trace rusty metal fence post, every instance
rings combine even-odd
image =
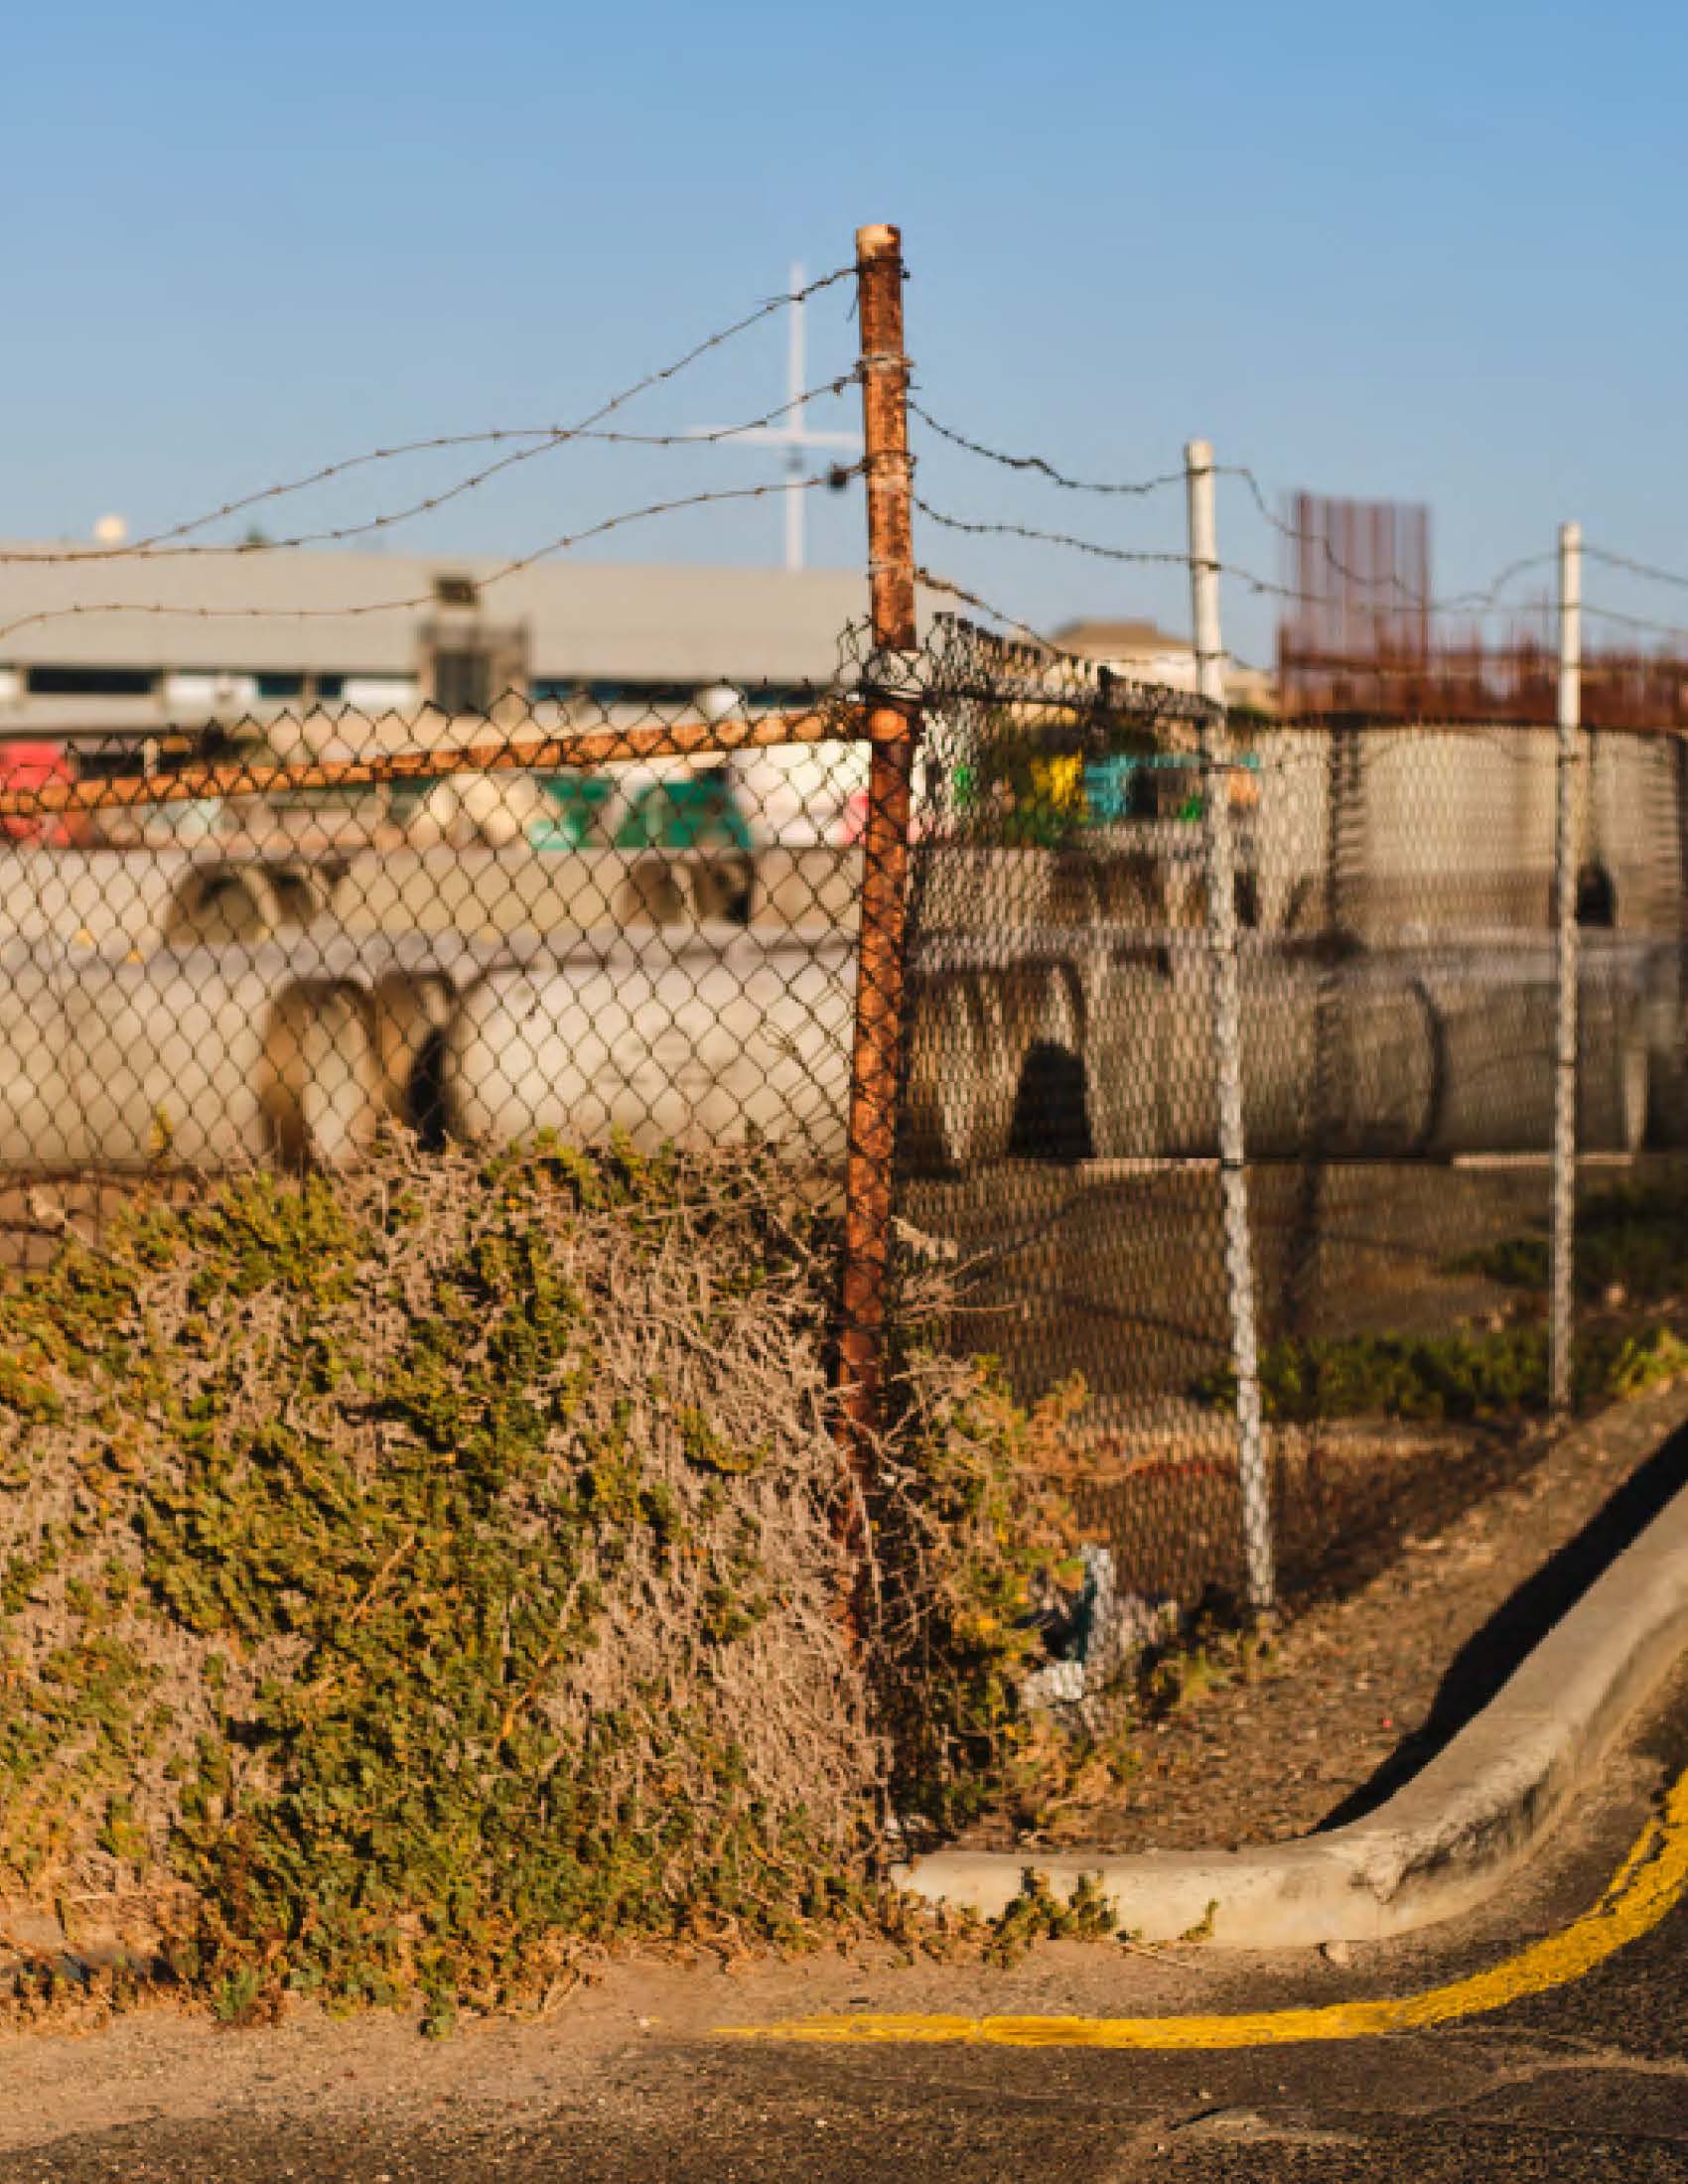
[[[1238,1469],[1248,1604],[1259,1615],[1273,1610],[1276,1597],[1275,1555],[1263,1433],[1253,1264],[1245,1160],[1241,1004],[1234,860],[1230,812],[1231,773],[1220,633],[1212,450],[1206,442],[1193,441],[1186,450],[1194,637],[1198,693],[1204,702],[1200,751],[1220,1189],[1238,1433]]]
[[[878,1410],[906,982],[906,940],[912,782],[919,717],[911,694],[896,695],[898,656],[912,654],[916,644],[914,564],[913,559],[901,232],[894,226],[871,225],[857,231],[857,260],[873,647],[867,727],[872,751],[860,909],[858,977],[850,1089],[839,1355],[857,1483],[870,1483],[870,1436]]]
[[[1550,1259],[1550,1407],[1556,1414],[1568,1411],[1572,1400],[1575,1184],[1576,1177],[1579,949],[1576,911],[1580,851],[1578,774],[1581,758],[1581,533],[1579,524],[1566,523],[1559,534],[1559,654],[1557,684],[1557,758],[1554,900],[1556,956],[1556,993]]]

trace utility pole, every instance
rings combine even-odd
[[[862,444],[859,433],[810,429],[805,422],[806,338],[803,266],[794,262],[790,269],[790,293],[793,299],[788,308],[787,382],[786,409],[776,424],[726,432],[719,428],[694,428],[694,437],[730,438],[735,442],[768,446],[784,451],[787,482],[784,491],[784,568],[799,572],[805,565],[805,454],[812,450],[858,450]]]

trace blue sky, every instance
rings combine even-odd
[[[1163,472],[1197,433],[1268,485],[1429,499],[1435,509],[1438,589],[1463,588],[1579,516],[1593,539],[1686,568],[1688,287],[1681,275],[1688,14],[1665,5],[1284,5],[962,7],[619,6],[306,0],[272,11],[166,0],[148,9],[67,2],[9,22],[0,254],[7,298],[0,360],[0,532],[81,536],[106,508],[149,528],[330,459],[407,436],[568,418],[781,284],[787,261],[837,265],[862,219],[899,219],[911,261],[910,340],[927,405],[973,435],[1104,476]],[[580,449],[552,455],[403,536],[432,550],[513,551],[667,490],[770,477],[768,456],[700,450],[664,458]],[[1025,545],[925,535],[921,557],[1044,624],[1086,611],[1186,616],[1179,582]],[[1177,546],[1181,501],[1087,502],[933,450],[921,488],[955,512],[1075,528],[1122,545]],[[781,336],[767,325],[640,406],[636,421],[656,430],[757,412],[782,391]],[[630,558],[774,559],[779,518],[773,502],[667,519],[601,549]],[[365,513],[455,474],[422,464],[296,506],[301,525]],[[813,557],[847,565],[860,557],[860,500],[814,495]],[[1222,552],[1275,576],[1277,543],[1233,492],[1221,502]],[[811,313],[813,376],[847,366],[855,335],[834,290]],[[1268,611],[1238,595],[1226,608],[1239,651],[1270,643]],[[1672,596],[1603,576],[1596,596],[1669,617]]]

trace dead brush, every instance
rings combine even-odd
[[[1047,1483],[1060,1405],[1026,1415],[975,1366],[910,1348],[894,1368],[879,1454],[872,1625],[858,1648],[839,1610],[850,1589],[836,1519],[842,1476],[828,1355],[835,1248],[825,1200],[762,1153],[696,1158],[535,1143],[489,1160],[400,1139],[352,1178],[234,1176],[188,1205],[138,1202],[96,1247],[71,1240],[53,1267],[0,1289],[0,1901],[151,1892],[175,1974],[225,2011],[259,2012],[290,1991],[353,2003],[423,1995],[431,2018],[554,1994],[609,1946],[787,1948],[864,1929],[903,1935],[909,1914],[882,1883],[888,1816],[915,1835],[947,1829],[1050,1755],[1015,1701],[1038,1586],[1072,1539],[1064,1502]]]

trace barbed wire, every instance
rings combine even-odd
[[[446,487],[406,506],[352,523],[275,539],[259,538],[220,544],[195,542],[107,550],[73,548],[37,553],[0,550],[0,564],[70,564],[121,559],[143,561],[213,557],[239,557],[333,544],[386,530],[445,505],[482,486],[505,471],[573,442],[660,448],[718,445],[766,428],[801,406],[837,395],[860,379],[859,369],[855,368],[748,420],[717,429],[659,434],[641,434],[590,428],[541,428],[537,444],[514,452]],[[474,439],[489,442],[538,437],[534,428],[505,428],[475,436],[461,436],[459,444]]]
[[[1581,610],[1585,615],[1606,619],[1623,626],[1651,632],[1688,643],[1688,625],[1680,624],[1637,615],[1627,612],[1610,608],[1593,601],[1583,601]]]
[[[1688,576],[1594,544],[1585,544],[1582,550],[1588,559],[1640,577],[1644,579],[1688,591]]]
[[[1119,548],[1066,533],[1053,531],[1006,520],[970,520],[951,515],[916,494],[912,496],[914,509],[941,527],[970,535],[1017,536],[1034,542],[1058,545],[1099,558],[1130,563],[1189,567],[1189,556],[1186,552]]]
[[[1069,476],[1039,455],[1017,455],[989,447],[940,422],[921,404],[911,396],[908,403],[909,411],[939,437],[969,453],[1014,471],[1038,473],[1062,489],[1108,495],[1143,496],[1185,481],[1186,474],[1183,470],[1136,480],[1110,481],[1089,480]]]
[[[0,561],[54,563],[155,558],[161,550],[230,516],[325,483],[362,468],[408,456],[516,438],[537,438],[541,445],[505,458],[448,491],[385,518],[372,519],[366,528],[375,529],[444,503],[513,464],[573,440],[618,438],[593,429],[642,394],[678,375],[706,354],[732,341],[776,312],[802,302],[857,272],[853,262],[773,299],[694,344],[680,356],[630,384],[572,426],[498,429],[398,443],[335,462],[305,476],[269,486],[136,541],[112,546],[0,553]],[[857,376],[855,371],[755,421],[718,432],[638,437],[640,444],[659,445],[705,442],[756,429],[805,400],[837,392]],[[288,541],[239,544],[202,549],[215,553],[270,550],[354,535],[351,527]]]
[[[100,614],[199,619],[247,619],[318,620],[353,618],[432,606],[435,598],[431,592],[402,598],[323,607],[240,606],[223,608],[153,602],[85,602],[39,610],[0,625],[0,639],[51,621]],[[482,593],[548,558],[634,523],[662,515],[709,504],[758,499],[774,494],[841,483],[863,474],[866,465],[860,461],[802,480],[780,479],[752,486],[714,489],[653,502],[610,516],[510,560],[477,582]]]
[[[1124,564],[1192,567],[1189,551],[1124,548],[1072,534],[1006,520],[974,520],[953,516],[916,494],[913,503],[918,512],[941,527],[966,534],[1010,536],[1065,548],[1093,557]],[[1328,597],[1277,583],[1235,562],[1217,561],[1209,564],[1216,572],[1243,586],[1251,594],[1301,605],[1328,606]],[[1485,592],[1428,600],[1429,608],[1444,611],[1473,611],[1466,602],[1492,601],[1505,583],[1543,557],[1531,557],[1504,568]],[[1507,612],[1529,614],[1545,611],[1536,603],[1518,603]]]
[[[1272,507],[1257,474],[1245,464],[1214,465],[1213,476],[1235,478],[1244,483],[1259,514],[1280,535],[1298,542],[1315,541],[1332,570],[1347,582],[1370,588],[1393,588],[1405,603],[1422,611],[1477,613],[1498,605],[1499,593],[1518,576],[1557,560],[1552,550],[1523,557],[1505,566],[1486,586],[1444,597],[1418,591],[1394,572],[1374,573],[1354,569],[1337,555],[1327,537],[1285,520]],[[909,410],[939,437],[977,457],[1014,471],[1037,474],[1063,489],[1100,495],[1143,496],[1185,480],[1189,474],[1182,470],[1139,479],[1086,478],[1064,472],[1041,455],[1016,453],[990,446],[943,423],[917,401],[910,399]],[[1229,563],[1221,568],[1259,593],[1310,605],[1327,603],[1325,596],[1275,584]],[[1147,560],[1159,557],[1113,549],[1062,534],[1016,526],[1018,533],[1112,559]],[[1666,578],[1688,587],[1688,578]]]

